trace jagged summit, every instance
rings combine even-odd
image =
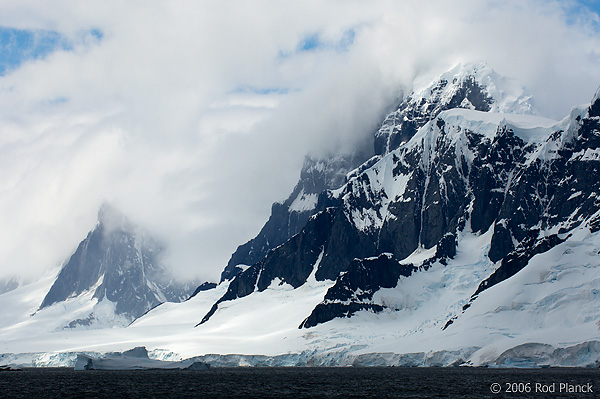
[[[477,102],[476,92],[465,92],[466,96],[462,99],[460,104],[455,105],[460,98],[455,96],[460,93],[465,82],[473,81],[483,89],[483,93],[489,100],[489,109],[480,109],[485,111],[514,114],[526,114],[535,115],[536,111],[532,103],[532,96],[528,94],[522,85],[515,80],[499,74],[485,62],[458,64],[450,70],[440,75],[438,79],[427,87],[416,91],[415,98],[428,100],[431,93],[435,93],[442,103],[450,103],[453,99],[455,107],[475,109],[479,107],[470,99],[472,98]],[[442,82],[447,82],[446,86],[439,92],[434,88]]]
[[[536,114],[531,102],[531,96],[526,96],[523,88],[516,82],[502,76],[497,73],[485,63],[471,63],[464,65],[460,64],[449,71],[444,73],[425,87],[417,89],[402,101],[397,110],[387,115],[375,137],[374,148],[376,154],[385,155],[407,141],[424,125],[445,110],[460,108],[489,112],[516,113],[521,114]]]
[[[231,257],[221,276],[221,281],[232,279],[239,273],[260,260],[272,249],[282,244],[300,231],[317,211],[320,195],[326,191],[340,188],[350,177],[349,173],[356,174],[355,168],[365,168],[365,163],[374,155],[383,156],[409,140],[416,134],[418,130],[445,110],[461,108],[490,112],[505,112],[527,114],[535,113],[530,101],[531,97],[524,94],[524,89],[514,81],[501,76],[484,63],[472,63],[458,66],[441,75],[433,82],[408,96],[395,111],[387,116],[374,136],[373,148],[374,152],[362,150],[351,154],[335,154],[323,159],[307,158],[301,171],[299,181],[286,201],[273,203],[270,218],[255,238],[240,246]]]
[[[97,320],[101,312],[105,319],[107,311],[115,317],[120,315],[123,322],[129,322],[161,303],[168,301],[178,302],[187,299],[193,290],[189,285],[174,283],[170,274],[161,263],[160,257],[164,247],[160,242],[134,224],[112,205],[104,203],[98,213],[98,222],[79,245],[74,254],[66,261],[54,283],[40,305],[40,309],[90,293],[93,299],[102,305],[102,312],[93,311],[89,316],[73,321],[71,327],[78,325],[93,325]]]

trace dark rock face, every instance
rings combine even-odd
[[[329,189],[335,189],[341,187],[345,182],[347,173],[367,160],[370,156],[369,151],[359,151],[353,154],[342,155],[320,160],[307,157],[301,172],[300,179],[290,196],[282,203],[273,203],[269,219],[256,237],[237,248],[221,275],[221,281],[230,280],[243,270],[241,266],[252,265],[264,258],[268,251],[284,243],[302,229],[313,214],[324,208],[318,205],[319,195]]]
[[[209,282],[205,282],[196,288],[192,294],[188,299],[188,300],[194,297],[201,292],[210,290],[211,289],[216,288],[217,284],[215,283]]]
[[[179,302],[188,298],[191,287],[169,281],[168,274],[161,264],[159,258],[163,248],[159,243],[130,223],[125,217],[108,205],[104,205],[99,212],[99,220],[96,226],[79,245],[77,249],[63,267],[57,278],[41,304],[40,309],[81,294],[95,288],[93,297],[100,301],[105,298],[115,304],[115,312],[132,320],[165,301]],[[77,324],[89,324],[91,320],[80,320]]]
[[[489,255],[490,261],[502,261],[497,270],[480,284],[468,303],[463,307],[463,312],[467,310],[480,293],[501,282],[508,279],[526,267],[532,257],[538,254],[546,252],[566,240],[568,231],[583,224],[587,226],[591,232],[599,231],[600,211],[600,183],[597,178],[600,168],[600,118],[593,116],[593,109],[598,103],[597,98],[588,109],[587,116],[575,118],[576,125],[565,131],[560,130],[551,135],[541,147],[543,155],[526,165],[517,165],[513,171],[513,177],[506,188],[505,198],[500,208],[494,228]],[[541,231],[552,227],[558,228],[559,234],[543,235]],[[454,322],[458,315],[446,322],[444,329]]]
[[[382,311],[384,307],[371,301],[374,293],[381,288],[391,288],[396,286],[400,276],[409,276],[417,269],[412,264],[406,265],[399,264],[390,254],[383,254],[376,258],[362,259],[355,259],[349,267],[348,271],[338,278],[334,286],[329,289],[322,303],[318,304],[309,316],[302,323],[299,328],[309,328],[328,321],[338,317],[349,317],[361,310],[370,310],[376,312]]]
[[[600,90],[598,90],[592,102],[590,108],[589,107],[588,117],[592,118],[596,117],[600,117]]]
[[[600,204],[600,183],[597,178],[600,167],[600,158],[597,154],[600,143],[600,123],[597,117],[578,117],[576,127],[568,131],[556,131],[542,146],[545,156],[536,159],[528,165],[520,165],[514,169],[512,179],[506,190],[505,198],[499,210],[497,219],[503,222],[496,224],[489,255],[491,260],[496,261],[504,258],[514,249],[513,240],[520,242],[525,241],[532,229],[547,229],[553,226],[559,226],[559,232],[563,233],[571,230],[590,218],[598,211]]]

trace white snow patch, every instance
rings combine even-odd
[[[400,261],[400,263],[406,264],[411,263],[415,265],[420,265],[426,260],[431,258],[435,255],[436,247],[434,247],[427,249],[420,247],[419,246],[412,254]]]
[[[294,200],[290,206],[289,205],[289,210],[299,212],[309,211],[315,209],[317,204],[318,198],[318,194],[314,193],[310,194],[306,194],[303,189]]]
[[[577,192],[576,192],[570,195],[570,197],[566,200],[568,201],[572,199],[576,198],[582,195],[582,193],[583,192],[579,191]]]
[[[510,129],[519,137],[528,143],[544,141],[552,133],[559,122],[555,120],[530,115],[512,114],[489,112],[484,112],[467,109],[451,109],[440,113],[438,117],[443,120],[448,124],[482,134],[491,139],[496,135],[499,127],[505,126]]]
[[[325,250],[323,246],[321,250],[321,251],[315,263],[311,272],[306,281],[306,284],[314,286],[319,284],[317,280],[316,279],[316,274],[318,270],[323,257]]]
[[[235,266],[243,271],[241,272],[243,272],[250,268],[252,266],[243,264],[239,264]]]
[[[581,158],[582,161],[595,161],[600,160],[600,148],[595,148],[597,149],[586,149],[582,157]]]

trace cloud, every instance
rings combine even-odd
[[[133,219],[165,239],[170,246],[169,265],[183,278],[216,279],[235,247],[256,234],[268,216],[272,202],[286,197],[296,182],[304,155],[326,156],[329,152],[365,145],[381,117],[412,84],[416,77],[434,77],[458,62],[486,61],[499,72],[519,80],[533,93],[538,110],[546,116],[561,118],[573,105],[589,101],[600,82],[597,18],[579,10],[578,3],[555,1],[388,1],[210,1],[190,2],[134,1],[125,3],[114,1],[90,2],[7,0],[0,5],[0,26],[12,30],[55,32],[73,45],[54,47],[42,57],[27,59],[0,79],[0,277],[18,273],[33,277],[65,260],[95,223],[97,210],[104,199],[112,202]]]

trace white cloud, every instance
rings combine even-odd
[[[459,61],[486,61],[499,72],[520,80],[534,94],[538,109],[550,117],[561,117],[573,105],[589,101],[600,82],[599,57],[600,40],[591,20],[573,11],[572,3],[553,1],[359,1],[208,1],[194,2],[135,1],[53,2],[14,0],[0,4],[0,25],[26,29],[47,29],[75,39],[73,51],[58,51],[0,78],[0,276],[17,272],[35,275],[65,259],[93,225],[100,202],[109,199],[131,217],[164,237],[172,247],[172,266],[180,275],[216,279],[234,248],[255,234],[266,220],[271,202],[284,198],[295,183],[305,153],[324,154],[337,148],[350,148],[368,137],[381,114],[418,75],[436,76]],[[305,51],[297,51],[303,40],[316,35],[324,45]],[[93,28],[103,31],[102,41],[80,38]],[[335,46],[347,38],[349,30],[355,32],[351,46]]]

